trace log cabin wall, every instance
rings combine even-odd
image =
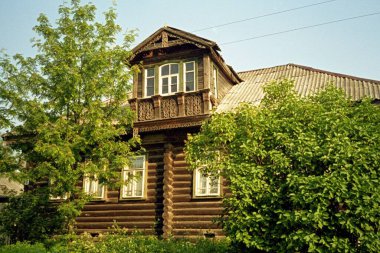
[[[76,230],[78,233],[87,232],[94,235],[108,231],[112,226],[116,224],[120,227],[129,229],[131,232],[136,231],[146,234],[157,235],[162,235],[163,194],[163,178],[164,168],[163,164],[164,146],[161,142],[157,144],[152,143],[145,146],[147,153],[147,182],[146,186],[147,194],[145,199],[120,199],[120,189],[106,189],[106,197],[104,200],[92,201],[86,204],[81,214],[76,220]]]

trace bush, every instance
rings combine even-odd
[[[39,243],[34,244],[30,244],[26,242],[18,242],[15,244],[8,245],[1,247],[0,248],[0,253],[46,253],[47,251],[44,246],[43,244]]]
[[[355,104],[344,97],[343,92],[331,87],[311,98],[301,98],[292,91],[293,82],[283,81],[266,86],[266,96],[259,107],[244,104],[234,112],[213,115],[212,119],[203,126],[200,133],[189,138],[186,149],[188,162],[195,168],[200,164],[207,165],[210,170],[220,170],[229,182],[232,196],[225,199],[226,214],[222,221],[223,227],[234,243],[250,250],[259,250],[270,252],[380,252],[380,130],[380,108],[367,100]],[[221,156],[216,160],[215,154]]]
[[[51,202],[49,202],[49,195],[42,191],[45,189],[39,189],[28,192],[26,192],[20,195],[11,197],[8,204],[0,211],[0,234],[9,237],[11,242],[21,241],[25,241],[37,242],[47,238],[51,235],[61,232],[64,225],[64,218],[59,214],[57,210]]]
[[[118,233],[119,234],[113,234],[101,235],[96,238],[92,238],[89,234],[78,235],[68,235],[56,237],[47,241],[46,242],[45,247],[41,244],[37,244],[19,243],[2,247],[0,247],[0,253],[21,253],[28,252],[43,253],[47,252],[52,253],[107,253],[111,252],[116,253],[123,253],[127,252],[140,253],[220,253],[231,252],[230,245],[228,240],[206,240],[204,239],[191,242],[185,239],[181,240],[161,240],[156,237],[136,235],[130,236]]]

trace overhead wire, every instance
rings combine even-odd
[[[321,23],[312,25],[304,26],[287,30],[271,33],[266,34],[238,40],[228,42],[220,43],[220,45],[226,45],[233,44],[246,41],[251,40],[277,35],[296,31],[301,30],[327,25],[331,24],[350,20],[363,18],[380,14],[380,12],[374,12],[376,13],[371,13],[352,17],[335,20]]]
[[[280,14],[297,10],[311,7],[315,6],[329,3],[334,2],[339,0],[327,0],[329,1],[325,1],[307,5],[297,7],[284,10],[270,13],[248,18],[243,19],[229,22],[217,25],[207,27],[191,31],[194,32],[198,32],[207,30],[220,27],[227,26],[233,24],[244,22],[251,20],[258,19],[266,17]]]

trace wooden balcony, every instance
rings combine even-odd
[[[165,96],[157,95],[147,98],[138,99],[134,98],[129,100],[130,105],[132,110],[136,111],[137,115],[136,123],[145,122],[149,122],[159,120],[163,120],[183,118],[195,116],[205,115],[209,114],[212,106],[209,88],[192,92],[180,92],[173,95]]]

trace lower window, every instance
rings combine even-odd
[[[99,183],[99,182],[96,176],[91,176],[85,175],[83,181],[83,189],[85,193],[90,195],[94,198],[99,199],[103,199],[105,194],[105,186]]]
[[[195,170],[194,191],[195,196],[197,197],[216,196],[220,196],[220,177],[218,173],[209,172],[207,173],[201,168],[199,168]]]
[[[124,168],[122,173],[124,184],[121,190],[121,198],[141,198],[145,196],[145,185],[146,185],[145,181],[146,175],[145,177],[146,171],[146,161],[145,156],[136,156],[131,159],[131,165]]]

